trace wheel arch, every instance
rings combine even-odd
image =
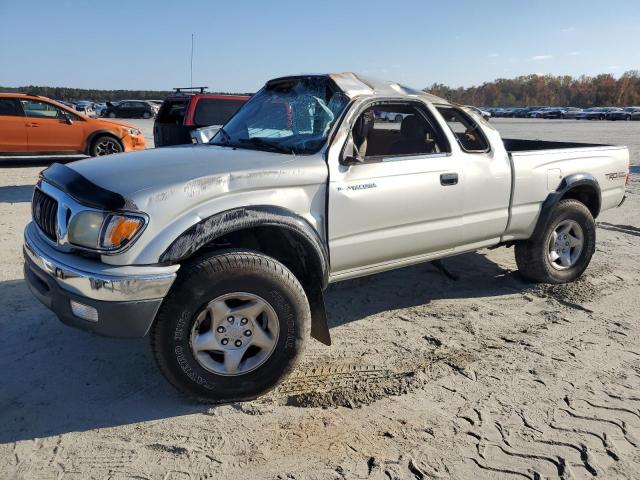
[[[296,277],[302,285],[308,298],[312,317],[311,336],[327,345],[331,344],[324,303],[323,292],[328,284],[329,272],[329,257],[327,247],[313,226],[304,218],[285,208],[272,206],[259,206],[242,207],[224,211],[202,220],[185,231],[173,241],[160,257],[159,261],[165,263],[175,263],[185,261],[201,253],[231,248],[240,248],[254,250],[270,256],[284,264]]]
[[[93,144],[96,139],[102,136],[108,136],[118,141],[124,151],[125,151],[125,147],[122,141],[114,132],[107,130],[97,130],[88,135],[86,142],[86,146],[85,150],[88,155],[90,155],[90,151]]]
[[[561,200],[568,199],[574,199],[579,201],[585,205],[591,213],[594,219],[599,215],[601,206],[601,191],[597,180],[592,174],[586,173],[576,173],[564,177],[555,191],[550,193],[545,200],[542,205],[538,220],[532,237],[538,235],[546,229],[547,223],[553,210]]]

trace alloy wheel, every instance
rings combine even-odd
[[[582,252],[584,244],[584,234],[582,229],[576,221],[572,220],[564,220],[558,224],[554,230],[550,234],[548,242],[548,257],[549,261],[554,268],[558,270],[565,270],[574,266],[578,261]]]
[[[278,317],[272,306],[263,298],[253,294],[242,292],[234,292],[217,297],[206,305],[197,316],[192,328],[190,345],[194,357],[203,368],[218,375],[231,376],[242,375],[254,370],[266,362],[273,353],[279,337],[279,324]]]

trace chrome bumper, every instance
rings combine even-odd
[[[41,239],[34,224],[30,222],[25,229],[24,236],[24,254],[38,267],[52,277],[63,290],[89,299],[110,302],[121,302],[138,301],[164,298],[168,292],[176,277],[179,265],[164,267],[132,266],[117,267],[90,260],[76,255],[58,252]],[[68,265],[73,260],[74,266]]]

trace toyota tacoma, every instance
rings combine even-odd
[[[330,283],[490,247],[513,246],[520,275],[535,282],[571,283],[585,271],[595,251],[597,215],[623,203],[629,168],[629,150],[620,146],[501,138],[495,128],[472,110],[393,82],[383,82],[350,73],[292,76],[271,80],[224,125],[209,143],[128,153],[52,166],[43,171],[35,189],[32,206],[33,220],[25,229],[25,277],[33,294],[66,324],[103,335],[119,337],[149,337],[159,369],[174,386],[193,397],[207,402],[252,399],[270,390],[293,369],[309,336],[331,345],[322,293]],[[401,122],[381,122],[381,118],[402,118]]]

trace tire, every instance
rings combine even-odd
[[[630,115],[626,115],[625,117],[625,121],[629,121],[631,120],[631,116]]]
[[[143,114],[143,118],[146,119],[147,119],[151,118],[151,114],[148,112],[144,112]]]
[[[603,115],[600,115],[599,120],[604,120],[607,118]]]
[[[596,230],[595,222],[588,208],[582,203],[573,199],[567,199],[559,202],[551,214],[544,229],[529,240],[517,243],[515,247],[515,256],[517,265],[521,275],[526,278],[536,282],[556,284],[572,282],[582,275],[588,266],[595,250]],[[566,247],[571,258],[570,265],[561,265],[561,258],[553,262],[551,258],[555,246],[565,247],[564,243],[572,243],[577,236],[578,228],[582,236],[582,245],[580,250],[572,246]],[[553,244],[553,233],[560,227],[565,229],[567,225],[578,225],[569,232],[558,236],[559,244]],[[556,250],[559,254],[564,250]],[[563,240],[562,235],[567,235]]]
[[[396,115],[395,119],[394,119],[396,123],[400,123],[404,120],[403,119],[402,115]]]
[[[108,117],[111,118],[116,118],[116,114],[113,112],[109,112]]]
[[[203,256],[181,268],[181,273],[161,307],[151,331],[151,346],[158,367],[171,384],[186,395],[203,402],[216,402],[241,401],[254,399],[274,388],[293,368],[302,354],[306,340],[310,334],[311,315],[307,298],[298,280],[284,265],[272,258],[256,252],[234,250]],[[264,310],[255,317],[241,309],[248,304],[232,303],[238,299],[260,304]],[[266,348],[256,347],[252,342],[259,339],[267,329],[273,346]],[[226,359],[239,358],[235,369],[226,367]],[[211,348],[196,352],[198,343]],[[248,327],[253,329],[247,338],[247,330],[237,332]],[[256,327],[256,322],[263,322],[261,327]],[[220,329],[229,328],[222,333]]]
[[[123,152],[124,149],[122,144],[115,138],[110,136],[104,135],[96,138],[92,143],[89,152],[89,154],[93,157],[108,155]]]

